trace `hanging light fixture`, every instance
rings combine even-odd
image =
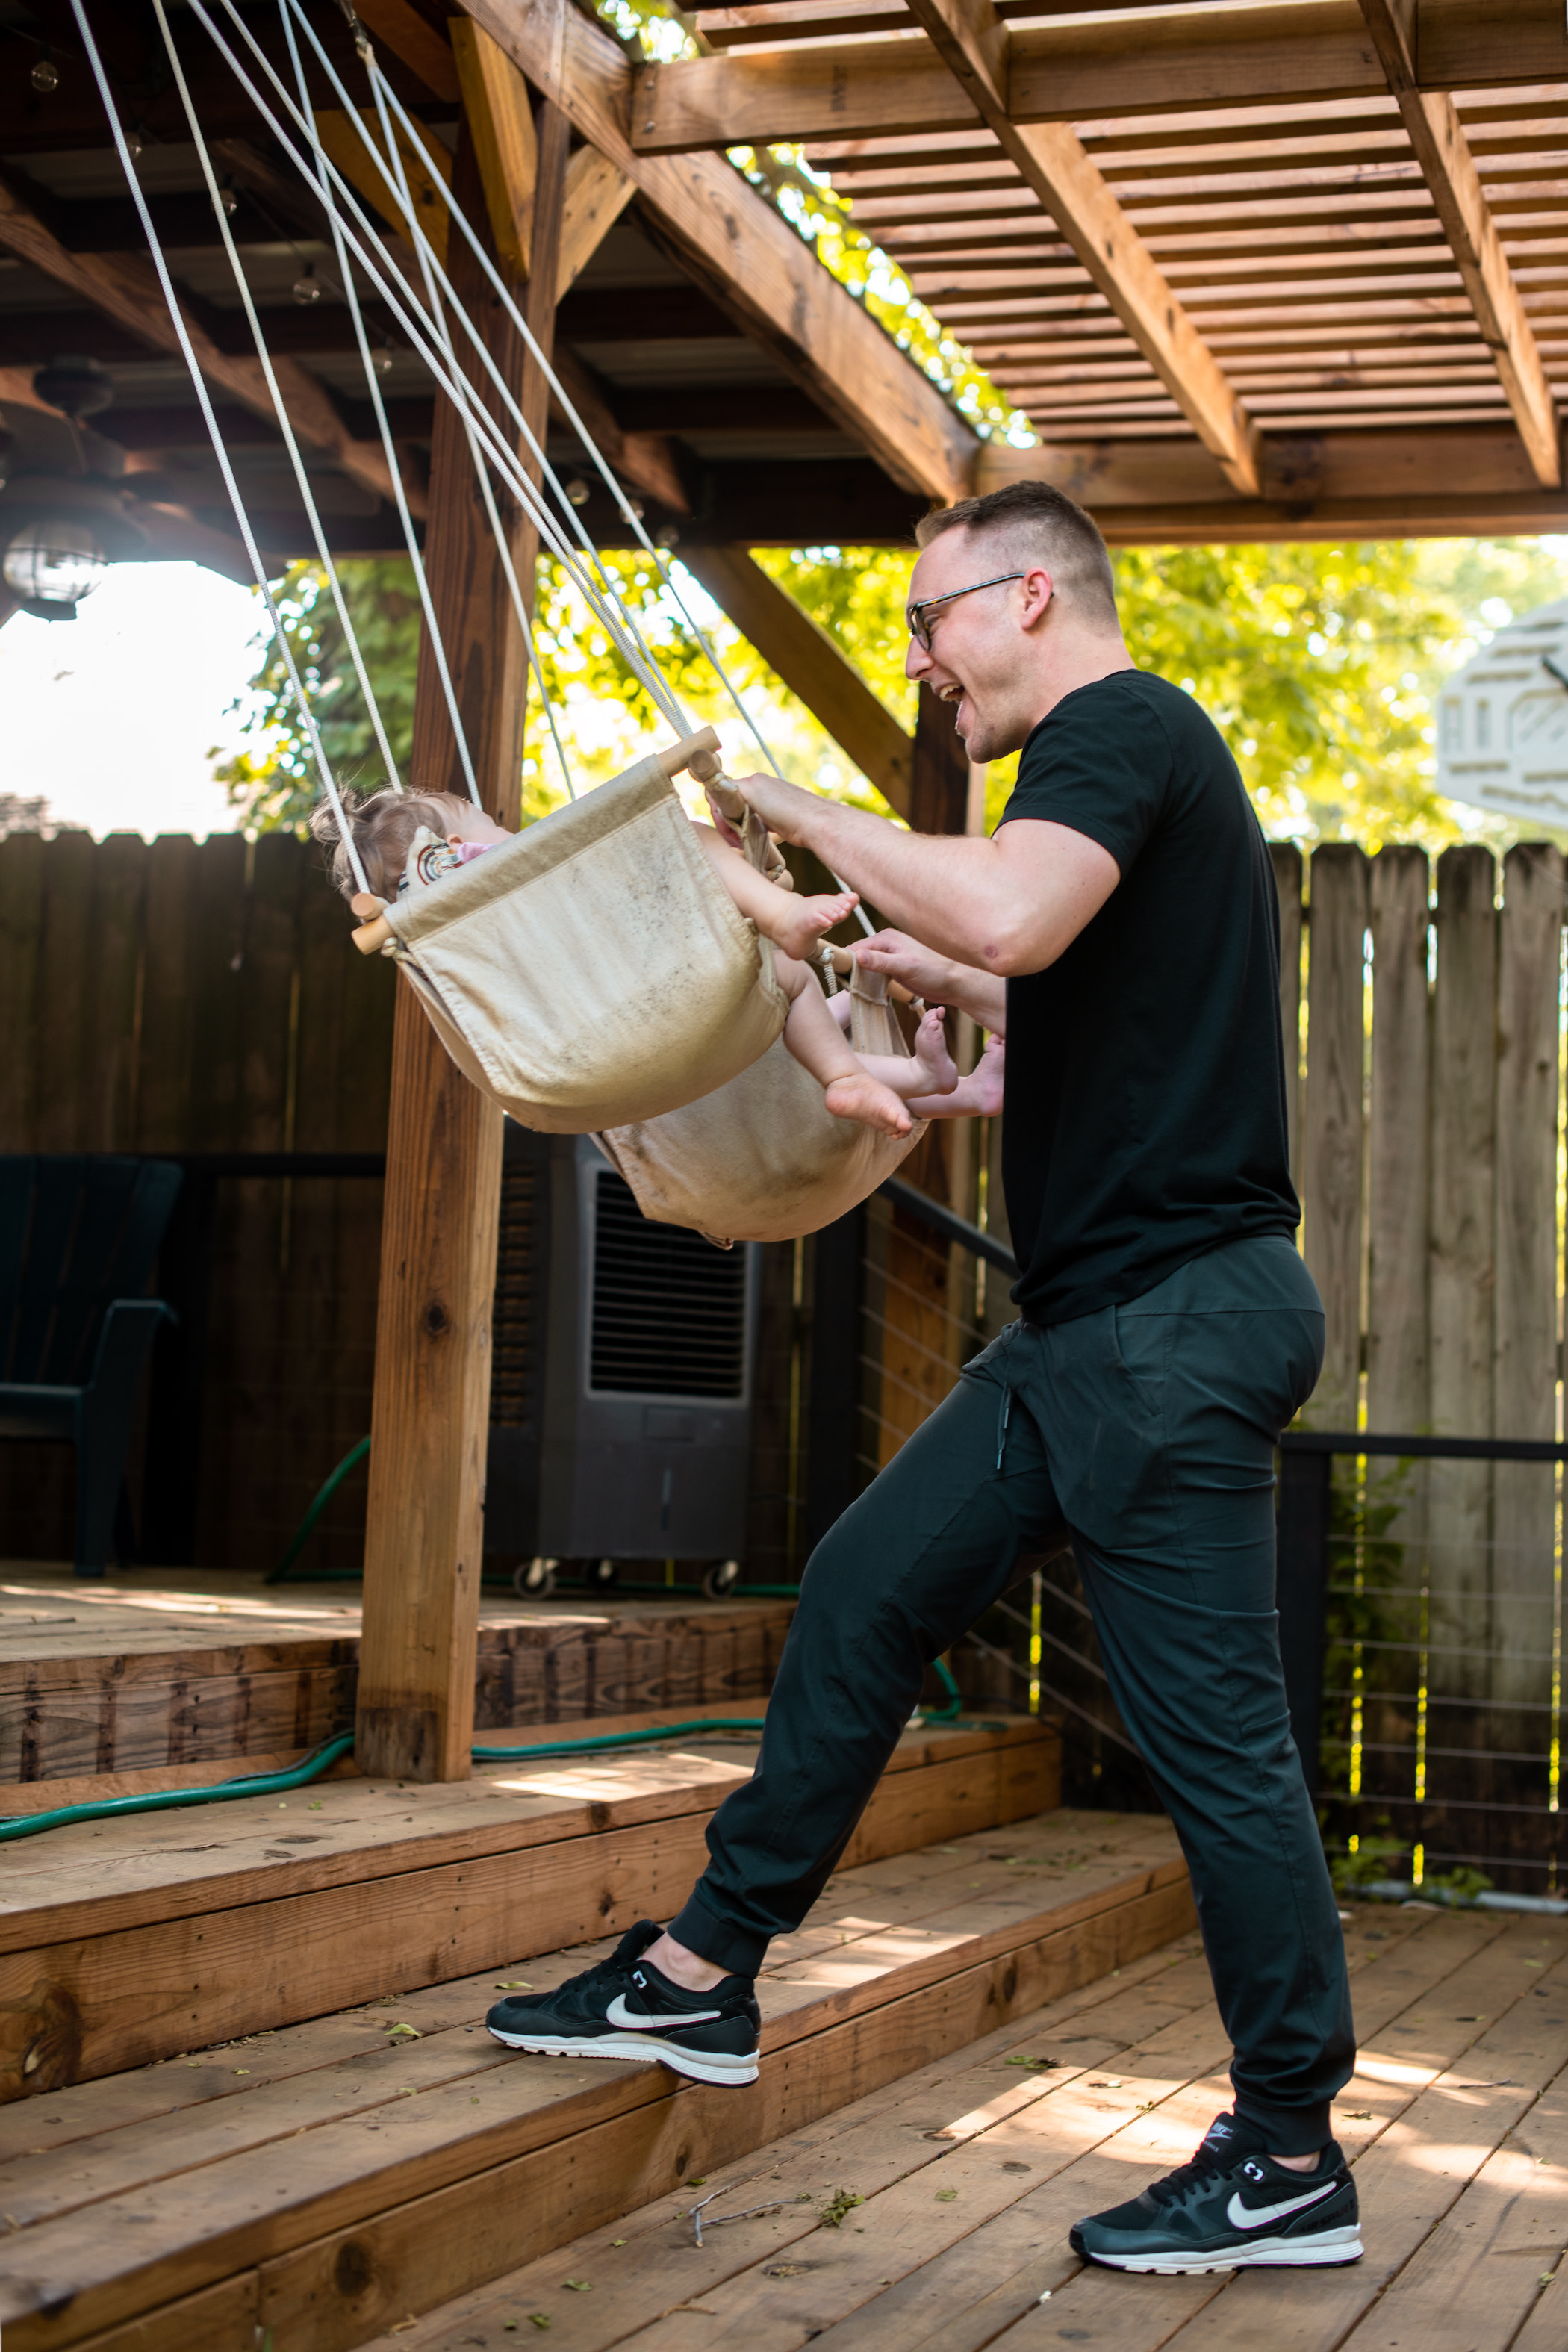
[[[51,94],[58,86],[60,76],[47,50],[31,68],[29,79],[32,89],[42,96]]]
[[[0,569],[5,583],[29,615],[47,620],[76,618],[78,602],[100,585],[110,562],[94,530],[81,520],[57,516],[25,524],[5,548]]]
[[[319,301],[322,292],[321,285],[315,276],[312,264],[307,264],[300,275],[294,282],[291,289],[293,299],[302,306],[309,307]]]

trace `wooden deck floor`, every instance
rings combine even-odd
[[[1187,2157],[1214,2114],[1229,2104],[1225,2043],[1195,1936],[1188,1936],[827,2117],[438,2309],[375,2337],[376,2352],[495,2352],[545,2334],[558,2352],[794,2351],[807,2341],[832,2352],[1055,2352],[1063,2343],[1131,2352],[1562,2352],[1568,2336],[1568,1923],[1359,1906],[1346,1927],[1363,2053],[1335,2125],[1360,2183],[1366,2257],[1345,2269],[1163,2280],[1082,2267],[1067,2244],[1068,2226]],[[689,2215],[699,2188],[709,2217],[780,2200],[780,2210],[709,2230],[699,2252]]]
[[[504,1965],[400,1994],[404,1938],[384,1922],[361,1929],[373,1975],[353,2006],[275,2030],[247,2030],[210,2047],[220,2005],[200,2003],[202,2026],[162,2062],[58,2087],[0,2111],[0,2315],[7,2352],[348,2352],[402,2318],[502,2273],[525,2247],[541,2253],[717,2168],[896,2082],[916,2056],[962,2049],[983,2029],[1120,1966],[1129,1973],[1193,1917],[1184,1872],[1165,1821],[1054,1812],[843,1867],[797,1936],[775,1942],[761,1988],[765,2061],[760,2082],[742,2091],[680,2084],[661,2067],[528,2059],[501,2048],[482,2032],[483,2011],[519,1970]],[[527,1958],[521,1980],[547,1989],[612,1948],[601,1941]],[[256,1937],[250,1948],[256,1992],[293,1967]],[[291,1904],[301,1960],[309,1944],[309,1904]],[[523,1900],[513,1949],[526,1952],[535,1916]],[[97,1936],[110,1962],[127,1937]],[[1032,2093],[1033,2074],[1009,2071],[1005,2080]],[[591,1868],[592,1834],[576,1841]]]

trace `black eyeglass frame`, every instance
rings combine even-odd
[[[910,636],[928,653],[932,650],[931,627],[924,615],[936,607],[987,587],[1026,578],[1026,572],[1017,572],[1013,573],[996,576],[938,596],[921,600],[906,608],[906,622]]]

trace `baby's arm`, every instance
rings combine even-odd
[[[694,830],[716,873],[740,911],[755,924],[759,931],[791,958],[807,958],[826,932],[846,919],[859,902],[854,892],[797,897],[768,881],[711,827],[696,824]]]

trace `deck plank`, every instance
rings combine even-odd
[[[1371,2307],[1391,2315],[1399,2277],[1430,2239],[1435,2279],[1453,2260],[1436,2239],[1438,2203],[1517,2196],[1518,2166],[1556,2162],[1555,2074],[1568,2055],[1568,1937],[1493,1915],[1435,1915],[1358,1906],[1346,1929],[1367,2071],[1347,2087],[1337,2123],[1368,2200],[1369,2259],[1346,2271],[1152,2281],[1081,2267],[1066,2241],[1069,2224],[1185,2157],[1227,2095],[1225,2041],[1191,1937],[1163,1976],[1146,1966],[1127,1990],[1107,1979],[1104,2001],[1058,2008],[973,2048],[970,2067],[891,2086],[827,2133],[805,2133],[709,2177],[727,2188],[714,2210],[808,2191],[814,2203],[711,2232],[700,2254],[676,2217],[689,2198],[664,2199],[374,2342],[375,2352],[444,2352],[514,2342],[537,2310],[563,2352],[698,2352],[744,2340],[748,2352],[793,2352],[807,2336],[830,2352],[980,2352],[992,2344],[1052,2347],[1064,2336],[1142,2352],[1331,2347]],[[1425,2191],[1426,2226],[1390,2243],[1388,2182]],[[867,2198],[833,2234],[818,2227],[821,2205],[839,2187]],[[1008,2085],[1008,2056],[1056,2057],[1061,2066]],[[1455,2115],[1468,2136],[1451,2189],[1442,2187]],[[1356,2352],[1393,2352],[1394,2327],[1350,2336]],[[1424,2301],[1402,2343],[1428,2343]],[[1517,2265],[1536,2290],[1535,2242]],[[1538,2270],[1555,2266],[1548,2220]],[[1530,2301],[1512,2292],[1510,2329]]]
[[[1041,1889],[1037,1909],[964,1939],[890,1936],[874,1916],[854,1932],[882,1948],[855,1983],[844,1983],[837,1957],[790,1960],[764,1982],[765,2041],[774,2056],[754,2095],[675,2089],[662,2069],[508,2062],[463,2018],[388,2052],[374,2015],[353,2021],[362,2054],[267,2078],[244,2095],[174,2109],[92,2138],[67,2137],[55,2156],[14,2159],[5,2179],[36,2202],[0,2255],[0,2311],[9,2352],[35,2352],[140,2320],[150,2308],[207,2290],[247,2266],[265,2269],[278,2342],[354,2343],[353,2312],[326,2326],[318,2304],[342,2268],[343,2243],[376,2242],[375,2292],[412,2252],[438,2247],[458,2282],[493,2258],[484,2242],[527,2212],[531,2230],[569,2237],[616,2203],[628,2172],[651,2196],[689,2169],[705,2146],[721,2160],[902,2074],[911,2047],[961,2047],[984,2025],[1141,1954],[1192,1916],[1184,1875],[1174,1860],[1125,1862],[1129,1843],[1174,1850],[1165,1824],[1125,1824],[1121,1854],[1105,1857],[1104,1873],[1068,1874],[1066,1895]],[[1031,1850],[1081,1850],[1084,1832],[1074,1820],[1030,1823]],[[924,1882],[924,1900],[952,1916],[951,1870]],[[875,1865],[855,1871],[857,1906],[879,1892]],[[949,1864],[979,1872],[961,1841]],[[830,1889],[820,1916],[849,1916]],[[555,1956],[563,1974],[593,1952]],[[217,2060],[226,2071],[250,2060],[241,2051]],[[908,1857],[887,1866],[896,1888]],[[205,2060],[182,2066],[199,2081]]]

